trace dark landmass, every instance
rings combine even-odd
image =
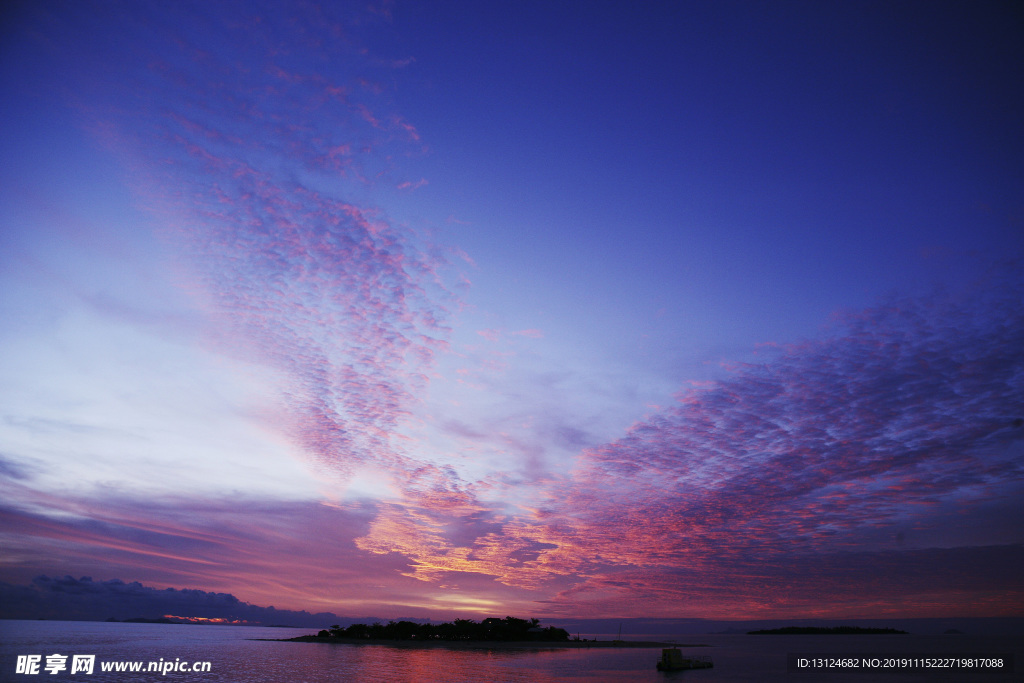
[[[346,627],[335,625],[316,634],[285,639],[290,642],[308,642],[350,644],[372,644],[404,647],[508,648],[655,647],[672,647],[667,642],[605,641],[570,639],[567,630],[551,626],[542,629],[537,619],[524,620],[508,616],[504,619],[488,618],[479,623],[465,618],[439,624],[404,621],[370,624],[356,624]]]
[[[390,647],[415,648],[486,649],[560,649],[583,648],[658,648],[681,647],[708,647],[704,644],[683,644],[649,641],[608,641],[586,640],[548,641],[533,640],[527,641],[435,640],[402,640],[323,637],[316,635],[309,635],[276,641],[274,642],[304,642],[351,645],[381,645]]]
[[[647,638],[662,638],[667,639],[697,637],[703,634],[718,634],[745,635],[752,630],[781,628],[789,626],[830,627],[843,625],[866,627],[888,626],[916,635],[939,635],[952,628],[975,636],[1024,636],[1024,616],[1006,617],[987,617],[910,618],[896,617],[853,619],[796,618],[745,620],[716,620],[692,618],[651,618],[633,617],[591,619],[559,618],[558,625],[572,633],[606,634],[609,640],[621,629],[622,634],[648,634]]]
[[[106,622],[123,623],[138,623],[171,624],[184,624],[189,622],[162,617],[158,618],[150,618],[138,617],[119,620],[112,617],[105,620]]]
[[[341,638],[359,640],[380,640],[403,641],[409,640],[428,641],[434,640],[451,641],[528,641],[561,642],[570,640],[567,630],[551,626],[541,629],[539,619],[526,620],[508,616],[503,619],[487,618],[479,622],[467,619],[460,619],[439,624],[404,621],[390,621],[386,624],[353,624],[347,627],[335,625],[318,633],[317,638]]]
[[[782,628],[748,631],[750,635],[774,634],[797,635],[816,635],[820,634],[835,635],[864,634],[907,634],[908,632],[890,628],[852,627],[854,626],[820,627],[792,626]]]

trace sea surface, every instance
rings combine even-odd
[[[412,648],[266,641],[313,633],[315,629],[231,626],[0,620],[0,681],[186,681],[248,683],[434,681],[461,683],[488,681],[529,682],[577,681],[581,682],[649,681],[803,683],[827,681],[916,683],[946,681],[982,682],[1024,681],[1024,637],[932,636],[896,635],[810,636],[691,635],[674,637],[663,634],[633,636],[633,640],[675,640],[681,644],[706,643],[707,647],[681,647],[685,654],[712,656],[713,669],[661,673],[654,668],[661,650],[640,648],[529,649],[525,650]],[[1014,653],[1016,673],[968,673],[962,670],[904,674],[789,672],[786,653],[844,653],[889,655],[895,654]],[[209,662],[209,672],[101,671],[102,662],[182,663]],[[95,655],[94,673],[70,673],[72,655]],[[17,673],[18,655],[41,655],[39,674]],[[67,655],[67,669],[51,674],[44,669],[48,655]],[[597,635],[600,640],[612,640],[614,635]]]

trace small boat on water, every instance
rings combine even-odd
[[[661,658],[656,665],[657,670],[663,671],[712,668],[713,664],[711,658],[707,656],[691,657],[684,657],[678,648],[667,648],[662,650],[662,654]]]

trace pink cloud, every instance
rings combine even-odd
[[[410,181],[406,181],[399,184],[397,188],[401,190],[414,190],[427,185],[428,181],[422,178],[419,180],[414,182]]]
[[[343,25],[343,18],[317,20],[298,14],[289,21],[230,21],[224,32],[238,61],[222,61],[216,51],[191,51],[186,39],[129,47],[151,51],[158,70],[137,69],[140,59],[124,57],[105,67],[119,74],[124,91],[97,93],[97,97],[138,102],[109,117],[122,145],[135,145],[133,161],[140,189],[168,227],[166,234],[187,260],[187,267],[219,327],[217,344],[230,352],[248,355],[283,370],[290,383],[285,389],[282,421],[313,460],[343,475],[360,462],[390,462],[399,457],[389,436],[408,414],[434,356],[444,345],[447,293],[438,275],[439,253],[411,234],[388,223],[372,207],[358,206],[295,181],[296,171],[307,169],[340,172],[357,179],[366,165],[380,166],[372,150],[392,143],[379,131],[383,119],[415,138],[415,130],[394,114],[375,115],[371,102],[354,98],[359,85],[331,79],[364,59],[344,42],[319,41],[320,48],[301,56],[266,52],[265,45],[316,43],[326,27]],[[427,182],[408,183],[409,190]]]
[[[392,116],[390,121],[393,126],[403,131],[408,136],[410,140],[419,141],[420,137],[418,132],[415,127],[400,117],[396,116]]]
[[[552,596],[543,603],[564,613],[612,613],[641,604],[667,616],[685,607],[723,618],[819,614],[855,617],[881,613],[925,615],[974,613],[1011,613],[1023,604],[1024,587],[1011,568],[1021,549],[1008,505],[988,505],[986,500],[1012,500],[1024,487],[1019,447],[1024,435],[1011,407],[1024,405],[1021,383],[1024,311],[1011,294],[1019,288],[998,282],[967,300],[903,301],[899,306],[864,311],[829,338],[783,347],[763,365],[736,365],[731,378],[694,384],[680,396],[680,402],[636,424],[618,441],[583,450],[576,470],[543,484],[532,516],[505,516],[481,500],[473,510],[491,523],[458,542],[446,533],[445,512],[426,499],[411,500],[368,537],[414,560],[414,575],[429,582],[451,573],[480,573],[508,586]],[[412,536],[433,539],[426,545],[387,544],[398,525],[423,532]],[[987,598],[982,586],[999,586],[1000,607]]]

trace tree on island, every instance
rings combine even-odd
[[[361,640],[394,640],[493,641],[532,641],[555,642],[568,641],[569,635],[566,630],[550,626],[542,629],[537,618],[526,620],[508,616],[503,619],[497,618],[486,618],[481,622],[465,619],[459,619],[437,625],[407,621],[390,621],[386,624],[354,624],[346,628],[336,625],[327,630],[321,630],[317,635],[321,638],[341,638]]]

